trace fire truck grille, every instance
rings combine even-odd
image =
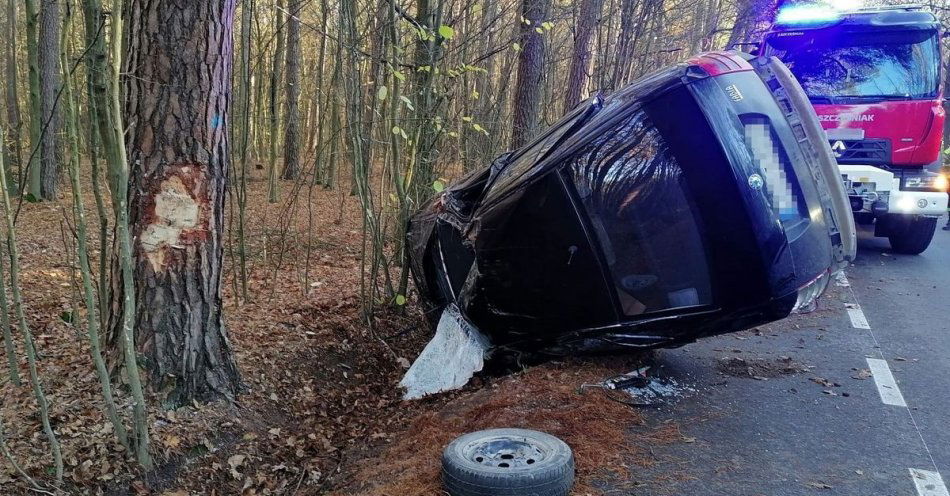
[[[891,156],[891,145],[888,139],[866,139],[864,140],[830,140],[832,150],[839,164],[859,164],[866,165],[885,164],[889,163]]]

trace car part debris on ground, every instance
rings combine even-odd
[[[483,358],[489,347],[487,339],[470,325],[460,314],[454,304],[450,304],[442,314],[433,339],[429,342],[401,380],[400,384],[405,390],[404,399],[416,399],[428,394],[454,389],[465,385],[473,374],[481,370],[484,363]]]
[[[595,384],[582,384],[580,389],[601,389],[609,399],[634,407],[660,407],[666,405],[671,401],[681,397],[688,392],[695,391],[690,387],[681,385],[675,380],[671,378],[648,374],[652,366],[644,366],[633,371],[610,378]],[[622,391],[624,395],[613,394],[612,391]]]
[[[504,428],[479,431],[463,435],[450,443],[444,450],[442,460],[442,475],[444,488],[450,496],[524,496],[568,496],[574,481],[574,457],[571,448],[560,439],[542,432],[525,429]]]
[[[507,153],[443,191],[412,218],[407,235],[413,275],[432,320],[449,311],[454,317],[439,320],[441,326],[464,320],[468,332],[482,334],[489,344],[485,354],[510,351],[557,355],[606,350],[680,346],[705,336],[737,331],[784,318],[794,311],[810,307],[826,288],[831,277],[854,257],[855,237],[848,201],[817,117],[797,82],[776,58],[755,58],[730,51],[704,54],[646,77],[609,96],[594,95],[521,149]],[[478,360],[465,358],[455,365],[427,358],[412,374],[429,377],[447,373],[457,384]],[[445,384],[435,383],[431,390],[414,389],[413,396],[444,390]],[[462,353],[445,349],[446,357]],[[419,367],[440,367],[425,373]]]

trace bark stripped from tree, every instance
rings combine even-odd
[[[234,0],[200,0],[180,4],[135,0],[130,2],[127,44],[131,77],[126,79],[129,154],[131,166],[129,215],[134,237],[134,266],[137,307],[135,321],[137,349],[145,356],[151,389],[160,394],[166,408],[236,396],[241,383],[222,317],[221,286],[223,243],[223,210],[229,162],[228,121],[232,69]]]

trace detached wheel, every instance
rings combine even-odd
[[[558,438],[538,431],[508,428],[487,430],[470,433],[456,439],[445,448],[442,459],[442,475],[444,487],[450,496],[567,496],[574,482],[574,458],[570,447]]]
[[[903,254],[916,255],[925,251],[931,242],[936,229],[937,219],[933,217],[918,217],[903,220],[903,229],[900,229],[888,236],[893,251]]]

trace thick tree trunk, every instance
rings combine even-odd
[[[39,16],[38,8],[35,0],[24,0],[24,11],[26,19],[26,27],[25,34],[27,50],[28,80],[29,86],[30,145],[31,149],[36,149],[40,141],[42,114],[40,99],[40,77],[38,57],[38,42],[39,32],[38,28]],[[31,152],[28,167],[29,193],[39,200],[41,196],[41,178],[39,160],[39,154]]]
[[[545,42],[542,33],[538,32],[543,22],[547,20],[550,10],[551,0],[523,0],[522,6],[521,47],[514,110],[511,149],[519,148],[532,138],[538,131],[542,90],[542,78],[545,67]]]
[[[22,147],[21,132],[22,122],[19,108],[18,85],[18,75],[15,46],[16,34],[16,0],[8,0],[6,7],[6,25],[3,33],[5,49],[5,93],[7,120],[6,124],[7,128],[6,132],[7,138],[5,145],[7,176],[11,195],[16,193],[21,180],[20,176],[22,155]]]
[[[581,99],[583,93],[587,86],[590,77],[591,55],[590,43],[593,31],[601,12],[603,0],[583,0],[580,9],[574,40],[574,52],[568,77],[564,105],[565,112],[574,107]]]
[[[60,40],[61,8],[59,0],[43,0],[40,15],[38,56],[40,79],[41,126],[40,169],[40,198],[50,200],[55,198],[58,190],[59,166],[61,152],[60,145],[61,114],[57,103],[57,93],[59,89],[60,73],[60,55],[59,44]]]
[[[233,20],[236,0],[195,0],[180,3],[133,0],[129,4],[126,70],[130,72],[125,85],[129,128],[127,138],[131,168],[129,214],[135,242],[133,253],[137,308],[135,317],[136,343],[145,360],[151,389],[162,396],[165,407],[234,397],[240,387],[240,379],[222,317],[221,288],[223,242],[223,210],[229,162],[228,124],[233,48]],[[112,301],[122,301],[117,294]]]
[[[283,60],[285,31],[285,15],[283,11],[283,0],[276,0],[276,22],[275,42],[276,46],[273,58],[270,79],[268,104],[269,140],[268,191],[268,199],[270,203],[276,203],[278,199],[276,154],[277,150],[277,142],[279,114],[279,107],[278,96],[281,79],[281,61]]]
[[[288,4],[289,13],[287,23],[286,68],[286,101],[285,116],[286,120],[284,144],[285,148],[283,178],[288,180],[296,178],[300,170],[299,150],[300,146],[300,115],[299,108],[300,86],[300,58],[301,54],[300,41],[300,28],[299,13],[301,5],[301,0],[290,0]]]

